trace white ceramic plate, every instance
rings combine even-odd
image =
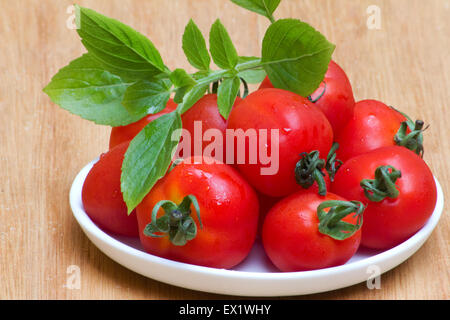
[[[243,296],[261,297],[266,296],[285,296],[318,293],[342,288],[366,281],[375,272],[383,273],[395,267],[407,259],[417,251],[428,238],[440,219],[444,204],[442,188],[436,179],[437,193],[437,204],[433,214],[423,228],[410,238],[396,247],[386,251],[379,251],[360,249],[350,261],[341,266],[312,271],[279,273],[268,259],[264,252],[261,244],[256,242],[251,252],[245,261],[232,270],[218,269],[199,266],[178,262],[162,258],[146,253],[141,247],[138,239],[122,237],[104,232],[88,217],[84,210],[81,198],[82,185],[92,165],[97,161],[93,161],[82,169],[74,180],[70,193],[70,203],[74,216],[89,239],[103,252],[112,259],[127,268],[147,277],[170,284],[186,288],[213,293]]]

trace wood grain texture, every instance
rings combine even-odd
[[[70,186],[76,174],[84,165],[107,149],[110,128],[98,126],[74,116],[52,104],[42,89],[59,69],[84,51],[75,31],[65,27],[69,14],[65,11],[72,1],[54,0],[0,0],[0,263],[0,299],[226,299],[230,297],[192,291],[164,284],[138,275],[122,267],[102,254],[85,236],[72,216],[68,199]],[[450,46],[450,1],[446,0],[383,0],[283,0],[276,17],[296,17],[310,23],[326,35],[337,47],[334,58],[346,71],[352,83],[357,100],[368,98],[379,99],[431,124],[426,133],[426,160],[442,184],[447,200],[450,195],[450,132],[449,128]],[[79,4],[96,10],[127,23],[152,39],[170,68],[188,66],[181,49],[181,34],[191,16],[206,34],[214,20],[219,17],[228,29],[241,55],[258,55],[262,38],[268,23],[264,18],[238,8],[227,0],[79,0]],[[365,283],[332,292],[294,298],[368,299],[450,299],[449,262],[449,219],[446,205],[439,225],[424,246],[409,260],[381,277],[381,290],[367,290]],[[382,24],[380,30],[369,30],[366,25],[367,15],[366,10],[369,5],[378,5],[381,10]],[[66,289],[67,268],[75,264],[81,269],[81,290]]]

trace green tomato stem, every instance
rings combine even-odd
[[[336,152],[340,145],[336,142],[334,142],[327,156],[326,165],[325,163],[325,168],[329,175],[331,181],[333,182],[336,174],[340,167],[342,166],[343,162],[337,158]]]
[[[200,217],[200,210],[198,202],[195,196],[191,195],[187,195],[178,206],[173,202],[169,200],[163,200],[158,202],[154,207],[152,211],[152,220],[145,228],[143,232],[146,236],[157,238],[163,237],[167,233],[172,244],[176,246],[183,246],[189,241],[195,238],[197,234],[197,226],[191,216],[191,205],[194,206],[198,219],[200,228],[204,228]],[[157,213],[161,207],[166,213],[157,219]]]
[[[375,202],[379,202],[383,200],[387,197],[393,199],[399,197],[399,191],[395,183],[401,176],[401,171],[390,165],[380,166],[375,170],[375,179],[364,179],[359,183],[364,190],[365,196],[371,201]]]
[[[297,183],[305,189],[310,188],[316,181],[319,189],[319,195],[326,195],[326,187],[323,170],[325,166],[325,161],[319,158],[319,151],[316,150],[309,153],[304,153],[300,154],[301,158],[297,163],[295,169],[295,176]]]
[[[364,205],[358,201],[329,200],[321,203],[317,208],[317,213],[319,221],[319,225],[318,228],[321,233],[329,236],[337,240],[343,240],[352,236],[355,232],[361,228],[363,221],[363,213],[365,209]],[[354,213],[354,217],[357,217],[356,224],[352,224],[341,220],[350,214]],[[325,212],[324,208],[329,208],[329,212]]]

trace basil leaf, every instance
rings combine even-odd
[[[218,108],[221,115],[227,120],[230,113],[240,89],[240,80],[238,76],[233,78],[229,78],[225,79],[220,85],[218,89]]]
[[[93,57],[99,61],[105,69],[126,79],[148,79],[167,71],[167,67],[165,66],[159,53],[151,41],[143,35],[126,25],[114,19],[109,18],[98,13],[93,10],[77,6],[77,23],[80,27],[77,31],[82,39],[82,43]]]
[[[191,19],[187,25],[184,32],[182,40],[182,47],[185,54],[190,64],[197,69],[206,71],[209,70],[211,58],[207,49],[205,40],[200,30],[197,26],[192,19]]]
[[[309,95],[315,91],[321,83],[328,68],[335,46],[328,41],[325,37],[308,24],[295,19],[282,19],[272,24],[267,30],[263,40],[262,49],[262,64],[274,86],[280,88],[295,92],[305,97]]]
[[[145,80],[140,80],[126,89],[122,102],[122,103],[131,114],[154,114],[159,112],[165,108],[170,96],[170,81],[164,80],[153,82]]]
[[[151,189],[158,180],[164,176],[168,169],[177,145],[180,139],[181,129],[182,124],[180,115],[176,111],[163,115],[148,124],[131,142],[125,155],[122,166],[121,185],[124,200],[127,206],[129,213],[138,205]],[[171,137],[174,132],[175,137]]]
[[[277,8],[281,1],[282,0],[230,0],[234,3],[248,10],[255,12],[268,18],[273,22],[274,22],[273,15],[274,12]]]
[[[190,89],[190,90],[186,92],[183,98],[182,105],[178,107],[180,108],[180,113],[182,114],[191,108],[196,102],[202,98],[209,86],[209,85],[202,84],[198,84]]]
[[[202,71],[198,71],[193,74],[192,73],[192,77],[196,80],[199,80],[203,78],[208,77],[211,73],[211,71],[210,70],[206,71],[207,70],[200,70]]]
[[[238,55],[236,50],[227,31],[218,18],[211,28],[209,42],[210,40],[210,50],[213,60],[217,66],[223,69],[233,69],[238,62]]]
[[[253,84],[257,84],[263,81],[266,75],[266,73],[264,69],[251,69],[247,70],[241,71],[237,74],[239,78],[243,78],[247,83]],[[247,57],[241,56],[243,57],[239,57],[238,64],[238,66],[242,66],[241,67],[247,63],[258,62],[260,62],[260,58],[254,57]]]
[[[195,85],[196,81],[183,69],[175,69],[170,75],[170,79],[172,82],[176,87],[191,87]]]
[[[121,78],[102,69],[90,54],[84,54],[83,56],[73,61],[68,65],[60,70],[43,90],[50,98],[54,102],[66,110],[83,118],[102,125],[117,126],[125,125],[137,121],[146,114],[142,113],[130,114],[121,103],[124,93],[131,83],[125,83]]]
[[[238,73],[238,77],[244,79],[247,83],[252,84],[258,84],[262,82],[266,76],[266,71],[263,69],[251,69],[253,70],[249,70],[243,71]]]
[[[178,104],[182,103],[185,95],[188,91],[192,89],[192,87],[190,86],[183,86],[185,87],[180,87],[176,89],[174,98],[174,102]]]

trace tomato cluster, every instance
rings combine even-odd
[[[280,271],[298,271],[324,268],[345,264],[361,246],[382,250],[386,250],[406,240],[423,226],[434,210],[437,195],[433,175],[423,159],[423,121],[414,122],[404,114],[378,101],[366,100],[355,103],[351,85],[344,71],[333,60],[320,87],[308,98],[285,90],[274,88],[267,77],[258,89],[242,99],[238,97],[227,121],[218,111],[216,94],[207,94],[182,116],[183,127],[196,139],[194,122],[200,120],[203,130],[216,129],[223,133],[223,162],[200,154],[183,154],[183,159],[174,163],[146,196],[136,210],[129,215],[120,192],[121,165],[129,143],[146,125],[161,115],[175,110],[176,104],[170,99],[165,110],[127,126],[112,128],[110,140],[110,150],[99,159],[86,178],[83,189],[83,201],[86,212],[101,228],[126,236],[138,236],[144,249],[151,254],[183,262],[218,268],[232,268],[246,258],[258,234],[271,261]],[[229,137],[229,132],[255,132],[254,140],[244,135],[244,142],[239,148],[236,136]],[[274,170],[270,171],[266,159],[270,154]],[[201,141],[201,148],[204,152],[209,144]],[[251,154],[256,151],[253,161]]]

